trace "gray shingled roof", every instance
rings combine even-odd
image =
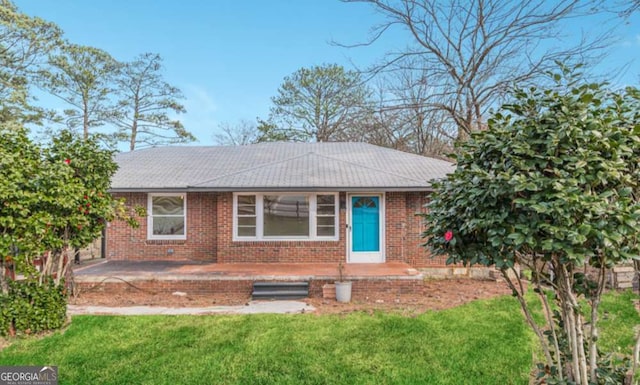
[[[364,143],[292,143],[278,142],[256,144],[244,146],[159,147],[118,154],[115,158],[119,168],[112,181],[112,191],[164,191],[179,190],[202,191],[267,191],[334,190],[419,191],[430,190],[430,180],[441,178],[455,169],[452,163]]]

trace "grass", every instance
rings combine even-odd
[[[640,299],[639,296],[634,294],[630,291],[626,291],[621,293],[616,293],[612,292],[604,294],[600,310],[601,316],[599,324],[601,331],[600,336],[601,336],[599,348],[604,352],[609,352],[618,351],[625,354],[631,354],[635,339],[634,328],[636,328],[636,332],[640,332],[640,315],[633,305],[633,301]]]
[[[34,365],[49,364],[58,366],[62,384],[189,384],[196,383],[221,384],[527,384],[536,344],[522,318],[516,301],[507,296],[486,301],[478,301],[450,310],[427,313],[414,318],[386,313],[337,315],[163,316],[128,317],[94,316],[77,316],[67,331],[39,339],[22,339],[0,352],[0,365]],[[627,333],[622,331],[629,322],[640,323],[640,317],[631,314],[624,302],[630,302],[630,293],[606,298],[609,315],[606,328],[603,321],[603,339],[614,339],[612,347],[627,343]]]

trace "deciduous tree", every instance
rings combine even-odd
[[[387,54],[381,65],[372,68],[373,73],[401,70],[421,70],[430,87],[430,99],[424,102],[428,109],[437,109],[447,114],[450,126],[458,129],[460,138],[485,127],[487,110],[499,102],[513,83],[539,82],[555,60],[585,62],[599,54],[608,43],[606,35],[588,36],[572,45],[563,40],[562,23],[567,20],[601,11],[602,0],[562,0],[550,2],[527,0],[519,1],[493,0],[344,0],[348,2],[361,2],[370,4],[385,17],[385,21],[374,28],[370,40],[363,44],[372,44],[390,30],[400,26],[407,34],[407,47]]]
[[[234,125],[227,123],[221,123],[218,127],[219,133],[215,134],[213,138],[216,143],[220,145],[231,146],[246,145],[256,143],[259,141],[260,132],[255,123],[247,120],[242,120]]]

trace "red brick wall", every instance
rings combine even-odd
[[[424,206],[428,201],[428,193],[420,192],[391,192],[386,194],[386,261],[399,261],[407,263],[415,267],[444,266],[447,258],[443,257],[432,258],[427,249],[420,245],[425,241],[420,237],[425,227],[422,217],[415,214],[426,212]]]
[[[187,193],[187,241],[167,241],[147,240],[147,218],[139,218],[140,225],[139,229],[133,229],[121,222],[112,222],[107,231],[107,258],[112,259],[191,259],[225,263],[290,263],[319,262],[335,263],[346,258],[346,209],[342,206],[339,211],[339,241],[233,241],[233,193]],[[423,241],[420,237],[423,227],[422,218],[414,215],[424,210],[423,206],[427,201],[427,193],[409,193],[391,192],[385,194],[386,236],[386,261],[406,262],[416,267],[444,266],[444,258],[431,259],[426,249],[420,246]],[[128,204],[147,207],[147,194],[143,193],[116,194],[116,196],[125,198]],[[345,193],[340,193],[340,201],[345,202]],[[171,248],[174,254],[168,253]]]
[[[138,217],[139,228],[135,229],[120,221],[115,221],[109,224],[107,231],[107,258],[115,260],[146,260],[169,259],[181,259],[202,260],[216,262],[217,229],[216,202],[216,195],[207,193],[188,193],[186,197],[187,201],[187,240],[147,240],[147,217]],[[129,206],[141,206],[147,209],[147,193],[127,193],[125,194],[115,194],[115,198],[124,198]]]
[[[80,292],[89,291],[119,295],[129,293],[143,292],[151,294],[162,294],[169,295],[177,291],[184,292],[191,295],[222,296],[227,299],[246,301],[251,295],[254,281],[250,279],[242,280],[146,280],[136,281],[131,284],[111,281],[99,283],[89,282],[76,282],[76,286],[80,289]],[[406,280],[376,279],[360,279],[352,281],[352,299],[358,301],[372,299],[377,295],[393,295],[397,296],[422,294],[425,290],[424,281],[419,279]],[[322,298],[322,285],[335,282],[334,280],[310,280],[309,297],[314,298]],[[272,282],[280,282],[276,280]]]

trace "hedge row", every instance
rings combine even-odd
[[[4,336],[17,333],[30,334],[48,330],[59,329],[64,325],[66,319],[67,301],[66,290],[63,284],[57,285],[50,279],[40,285],[36,280],[14,281],[9,280],[9,289],[7,294],[0,293],[0,335]]]

